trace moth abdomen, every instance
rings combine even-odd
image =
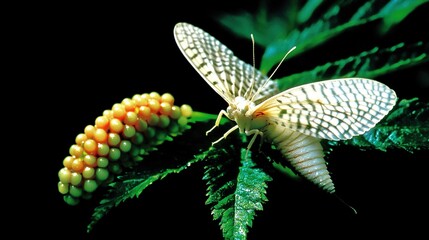
[[[271,140],[276,147],[289,162],[296,172],[298,172],[301,176],[315,184],[320,188],[330,193],[335,193],[335,188],[326,165],[326,161],[324,159],[323,149],[320,143],[320,139],[316,138],[275,125],[269,125],[264,133],[264,136]]]

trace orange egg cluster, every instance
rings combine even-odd
[[[133,167],[140,162],[151,146],[161,144],[169,136],[176,136],[187,128],[187,121],[192,113],[192,108],[186,104],[179,106],[174,105],[174,98],[171,94],[167,93],[161,95],[155,92],[134,95],[132,98],[126,98],[120,103],[114,104],[110,110],[105,110],[102,116],[96,117],[94,125],[86,126],[83,133],[78,134],[73,145],[69,149],[69,155],[63,161],[64,166],[58,173],[59,178],[58,187],[59,192],[64,195],[65,202],[71,205],[77,205],[81,199],[90,199],[93,193],[100,185],[108,183],[125,168]]]

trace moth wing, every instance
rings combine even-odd
[[[206,82],[223,98],[230,104],[236,96],[253,96],[259,88],[263,87],[254,99],[256,104],[261,102],[271,96],[277,93],[277,86],[275,82],[270,80],[264,87],[263,86],[267,80],[266,76],[252,66],[244,62],[235,56],[233,52],[211,35],[199,28],[184,22],[175,24],[174,31],[175,40],[179,48],[186,58]]]
[[[396,102],[397,98],[395,92],[387,86],[375,80],[360,78],[346,78],[317,82],[295,87],[271,97],[254,108],[253,116],[262,114],[268,116],[270,123],[279,125],[310,136],[331,140],[345,140],[364,133],[373,127],[392,109]]]

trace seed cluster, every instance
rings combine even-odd
[[[90,199],[94,191],[103,184],[107,184],[113,180],[114,176],[122,172],[124,168],[131,168],[143,160],[143,156],[150,150],[152,146],[161,144],[169,136],[175,136],[187,129],[187,122],[192,113],[192,108],[186,104],[179,106],[174,105],[174,97],[168,93],[160,94],[156,92],[137,94],[130,98],[123,99],[121,103],[114,104],[111,109],[104,111],[102,115],[96,118],[94,125],[87,125],[82,133],[78,134],[75,139],[75,143],[69,148],[69,155],[63,161],[64,166],[58,173],[59,178],[58,187],[59,192],[64,195],[64,201],[70,205],[77,205],[81,199]]]

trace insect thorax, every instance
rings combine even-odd
[[[254,112],[255,104],[255,103],[240,96],[237,96],[233,101],[228,107],[226,113],[227,111],[227,117],[232,120],[236,122],[239,128],[240,132],[240,133],[244,133],[247,129],[247,131],[253,129],[252,124],[253,118],[252,113]]]

